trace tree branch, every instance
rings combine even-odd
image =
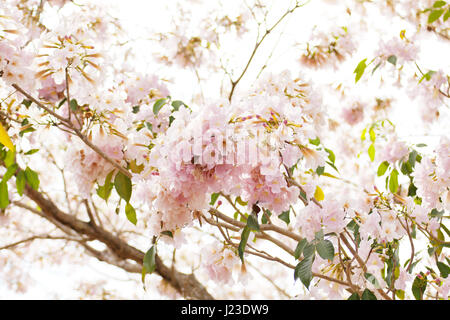
[[[144,256],[143,252],[131,246],[123,240],[117,237],[106,230],[98,226],[94,227],[90,224],[61,211],[51,200],[44,198],[42,194],[27,185],[24,193],[40,207],[42,215],[56,221],[74,231],[78,234],[87,236],[103,243],[116,255],[118,259],[124,260],[129,259],[136,262],[138,266],[142,266]],[[156,267],[155,272],[163,278],[169,283],[182,295],[186,298],[205,300],[209,300],[213,298],[196,278],[194,274],[185,274],[167,267],[162,261],[158,254],[156,257]],[[103,255],[104,261],[107,259]]]

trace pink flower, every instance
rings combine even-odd
[[[378,238],[381,233],[381,225],[380,227],[381,218],[376,209],[373,209],[372,213],[365,216],[363,216],[363,220],[360,224],[360,232],[361,238],[368,239],[369,237],[374,238]]]
[[[394,285],[396,290],[401,290],[405,291],[407,284],[412,278],[412,277],[404,268],[400,267],[399,270],[400,270],[399,275],[399,276],[395,281]]]
[[[303,148],[302,146],[301,151],[304,156],[306,169],[311,169],[314,171],[319,167],[325,165],[328,154],[323,150],[315,150],[304,147]]]
[[[364,110],[362,105],[358,104],[357,104],[352,107],[348,108],[344,108],[342,112],[342,116],[347,123],[351,125],[354,125],[362,121],[364,117]]]
[[[309,241],[313,240],[315,236],[315,233],[321,230],[321,208],[311,201],[307,206],[298,211],[296,223],[294,227],[300,229],[300,232],[303,238],[304,237]]]
[[[436,150],[436,176],[442,181],[443,185],[450,185],[450,138],[446,136],[442,136],[440,140],[439,144]]]
[[[38,90],[39,98],[42,99],[52,102],[56,102],[61,100],[64,96],[64,91],[66,87],[65,81],[59,85],[55,83],[55,82],[51,76],[45,78],[45,79],[41,81],[41,89]]]
[[[390,57],[391,55],[395,55],[397,58],[397,63],[401,65],[407,62],[416,60],[419,52],[419,48],[411,42],[407,42],[396,37],[388,41],[383,41],[380,43],[380,47],[378,51],[377,55],[386,58]]]
[[[205,252],[205,259],[204,266],[206,269],[208,275],[212,280],[220,282],[224,284],[231,284],[234,282],[232,276],[234,269],[240,265],[240,261],[236,254],[226,246],[218,250],[215,245],[210,245],[202,251]]]
[[[298,161],[301,156],[301,153],[298,147],[289,144],[285,144],[284,149],[281,150],[282,157],[283,161],[284,164],[289,168],[295,165]]]
[[[435,174],[435,167],[431,161],[428,157],[424,157],[420,163],[416,163],[415,170],[412,174],[414,178],[414,183],[417,188],[417,195],[422,198],[422,205],[428,208],[435,208],[439,203],[440,187],[436,180],[433,178]]]
[[[321,209],[322,215],[322,223],[324,227],[325,233],[334,232],[338,234],[342,232],[347,223],[345,220],[345,213],[342,207],[338,202],[333,200],[329,201],[324,200],[322,203],[323,208]]]
[[[169,91],[165,85],[161,83],[157,77],[153,75],[149,76],[138,75],[136,79],[127,83],[127,89],[126,89],[128,96],[126,102],[133,104],[131,105],[139,104],[145,97],[150,96],[150,99],[154,99],[154,100],[167,97],[169,95]]]
[[[406,156],[409,152],[408,148],[407,147],[404,143],[399,141],[394,137],[390,137],[386,143],[379,151],[379,159],[382,163],[382,161],[387,161],[391,163],[393,163],[398,160],[401,159]]]

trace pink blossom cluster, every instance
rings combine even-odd
[[[34,60],[34,53],[28,48],[23,48],[29,38],[26,32],[27,28],[20,22],[23,18],[23,13],[13,6],[2,6],[0,8],[0,84],[4,83],[8,86],[15,83],[20,83],[26,90],[33,91],[35,86],[33,77],[34,71],[32,67]]]
[[[425,123],[433,123],[440,117],[440,108],[445,105],[444,96],[439,92],[445,87],[444,84],[448,82],[448,78],[442,70],[437,70],[439,71],[430,74],[430,78],[428,80],[423,74],[423,78],[413,78],[408,85],[408,94],[411,99],[417,101],[422,119]]]
[[[305,207],[301,209],[298,213],[295,227],[299,230],[303,237],[310,241],[314,239],[316,233],[322,230],[325,234],[330,233],[334,233],[338,234],[343,231],[345,226],[347,225],[349,221],[346,217],[346,213],[342,206],[338,201],[332,200],[325,200],[321,202],[321,207],[312,201]]]
[[[90,195],[93,185],[96,181],[102,186],[106,177],[115,167],[108,162],[96,152],[78,140],[74,140],[70,142],[66,155],[65,164],[65,168],[72,174],[74,181],[77,186],[81,196],[86,198]],[[106,156],[120,164],[123,159],[123,140],[117,136],[107,135],[98,129],[92,136],[92,141]]]
[[[319,68],[325,66],[332,66],[335,70],[338,64],[353,54],[356,50],[356,45],[354,41],[353,36],[346,27],[343,27],[338,29],[326,32],[318,29],[313,30],[313,32],[307,45],[306,51],[302,56],[300,60],[303,64],[310,67]]]
[[[430,210],[434,208],[440,209],[444,208],[448,210],[449,204],[450,173],[450,141],[447,136],[443,136],[440,141],[439,145],[436,149],[435,154],[436,152],[435,160],[425,156],[417,165],[413,174],[414,178],[414,183],[417,188],[417,195],[422,198],[422,206]]]
[[[381,62],[383,65],[389,57],[394,56],[396,57],[396,64],[402,65],[406,62],[410,62],[416,60],[418,56],[419,52],[419,48],[412,42],[406,39],[401,39],[397,37],[391,39],[387,41],[383,40],[380,43],[379,48],[376,55],[384,59]]]
[[[360,217],[362,221],[360,226],[360,230],[361,238],[368,240],[370,239],[372,240],[376,239],[381,242],[389,242],[395,239],[400,239],[406,232],[398,222],[397,219],[397,213],[393,210],[377,209],[373,208],[371,212],[367,213],[363,213]]]
[[[200,111],[191,111],[184,107],[172,113],[174,120],[165,132],[159,133],[155,139],[147,162],[144,157],[139,157],[147,168],[133,179],[137,181],[152,181],[156,186],[147,194],[140,192],[154,212],[159,212],[159,216],[165,227],[183,227],[188,221],[188,212],[205,210],[209,208],[210,194],[220,192],[234,196],[240,196],[250,207],[254,204],[258,204],[278,214],[288,210],[290,206],[298,201],[299,190],[294,186],[288,186],[286,179],[286,169],[301,161],[300,165],[306,169],[316,170],[318,166],[324,165],[327,154],[323,149],[311,148],[308,140],[316,137],[316,129],[321,127],[322,105],[310,106],[319,101],[309,96],[310,90],[300,79],[292,80],[288,71],[278,76],[270,76],[262,81],[250,97],[229,104],[226,100],[205,107]]]
[[[404,142],[398,140],[398,138],[394,135],[389,135],[386,142],[385,141],[380,149],[379,147],[379,152],[377,156],[381,162],[386,161],[390,163],[394,163],[398,160],[402,159],[409,153],[409,149]]]
[[[43,42],[39,55],[39,71],[36,76],[42,80],[51,75],[56,84],[62,84],[66,79],[66,71],[68,77],[76,82],[86,80],[92,84],[97,73],[100,68],[97,59],[101,56],[94,49],[93,45],[80,41],[74,36],[70,34],[60,34],[52,32],[44,35],[40,40]]]
[[[210,279],[225,284],[232,284],[234,281],[232,276],[234,270],[241,267],[241,263],[237,255],[233,250],[226,246],[219,248],[215,245],[212,244],[204,249],[204,257],[205,261],[203,265]]]
[[[64,80],[64,82],[60,84],[56,84],[56,83],[53,78],[54,77],[48,76],[50,77],[47,77],[41,81],[41,87],[38,91],[38,94],[39,98],[50,102],[57,102],[61,101],[64,97],[64,92],[66,88],[66,84]]]
[[[364,109],[362,105],[358,103],[357,103],[352,106],[347,108],[342,109],[342,116],[345,121],[349,124],[352,125],[356,125],[356,124],[361,122],[364,118]]]

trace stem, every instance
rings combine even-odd
[[[231,80],[231,90],[228,99],[231,102],[235,89],[237,85],[247,71],[258,49],[266,37],[283,21],[286,16],[293,12],[298,8],[306,4],[301,5],[297,2],[295,6],[291,9],[285,12],[277,21],[274,25],[268,29],[267,28],[261,39],[257,40],[257,41],[253,50],[243,70],[236,80]]]

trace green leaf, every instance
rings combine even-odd
[[[319,176],[324,174],[325,168],[324,166],[320,166],[316,168],[316,172]]]
[[[322,189],[318,186],[316,186],[316,189],[314,194],[314,198],[318,201],[320,201],[324,200],[324,193]]]
[[[365,139],[365,133],[366,135],[367,128],[365,128],[362,130],[361,137],[361,141],[365,141],[366,137]]]
[[[433,7],[435,8],[439,8],[446,5],[446,1],[439,0],[439,1],[434,2]]]
[[[445,225],[441,223],[441,228],[445,231],[448,236],[450,236],[450,231]]]
[[[132,186],[130,178],[120,172],[119,171],[115,177],[114,182],[114,184],[115,188],[120,197],[126,201],[127,203],[130,200],[132,192]]]
[[[138,105],[132,107],[132,111],[135,115],[136,114],[140,111],[140,106]]]
[[[411,182],[408,188],[408,193],[407,195],[411,197],[414,197],[416,195],[417,187],[412,183]]]
[[[238,248],[238,254],[243,264],[244,262],[244,254],[246,245],[251,231],[249,227],[247,225],[243,230],[241,235],[241,239]]]
[[[391,173],[389,179],[389,190],[394,194],[397,192],[398,188],[398,172],[395,168]]]
[[[431,70],[429,71],[425,74],[422,77],[419,81],[419,85],[425,78],[428,81],[430,81],[431,77],[437,72],[435,71]]]
[[[244,202],[239,195],[236,199],[236,202],[242,206],[247,206],[248,202]]]
[[[111,193],[112,189],[114,185],[111,182],[114,171],[112,171],[106,176],[104,185],[103,186],[99,186],[97,190],[97,194],[103,199],[106,201],[107,201]]]
[[[306,245],[303,250],[303,254],[304,258],[314,257],[315,255],[316,245],[312,242]]]
[[[428,24],[430,24],[434,22],[439,19],[444,12],[444,9],[438,9],[440,10],[435,10],[431,11],[431,12],[428,18]]]
[[[127,219],[132,223],[135,225],[137,224],[137,219],[136,212],[132,205],[129,203],[127,203],[125,207],[125,211]]]
[[[260,231],[260,229],[257,217],[253,214],[250,214],[247,219],[247,225],[250,230],[256,231]]]
[[[316,139],[309,139],[309,142],[314,145],[317,146],[320,144],[320,140],[319,137],[314,138]]]
[[[333,151],[327,148],[325,148],[325,150],[329,155],[328,157],[330,161],[334,164],[335,163],[335,159],[336,159],[335,155]]]
[[[368,154],[371,161],[373,162],[375,158],[375,147],[373,143],[369,146],[368,150]]]
[[[370,128],[369,133],[370,139],[373,143],[376,139],[376,134],[374,130],[372,129],[374,128]]]
[[[380,288],[380,286],[377,280],[374,275],[373,275],[370,273],[365,273],[364,276],[369,282],[375,286],[375,288]]]
[[[66,96],[65,98],[62,99],[59,103],[57,108],[59,109],[67,100]]]
[[[15,163],[14,162],[11,166],[10,165],[4,175],[2,180],[6,182],[15,174],[18,168],[18,165]]]
[[[316,246],[317,251],[320,257],[327,260],[333,260],[334,258],[334,248],[332,242],[328,240],[323,240],[319,242],[318,242]]]
[[[427,282],[426,277],[422,272],[420,273],[421,277],[420,279],[417,275],[413,282],[412,287],[412,292],[416,300],[423,300],[423,296],[427,286]]]
[[[378,168],[377,172],[377,176],[381,176],[384,175],[387,170],[389,166],[389,162],[385,161],[383,162],[382,162]]]
[[[301,255],[304,249],[308,243],[307,239],[306,238],[302,238],[298,243],[294,253],[294,257],[297,261]]]
[[[437,262],[437,266],[439,270],[441,275],[443,278],[447,278],[450,273],[450,267],[442,262]]]
[[[214,193],[212,194],[211,195],[211,200],[209,204],[209,205],[213,206],[217,200],[220,195],[219,193]]]
[[[373,292],[368,289],[365,289],[362,294],[362,300],[377,300],[376,296],[373,293]]]
[[[8,167],[15,163],[15,151],[13,150],[8,150],[6,154],[6,156],[4,160],[6,168],[7,167]]]
[[[277,217],[279,218],[283,221],[288,225],[289,225],[290,221],[290,219],[289,214],[290,210],[288,210],[283,212]]]
[[[315,232],[315,237],[314,239],[318,241],[322,241],[324,238],[324,234],[323,229],[318,230],[320,231]]]
[[[404,300],[405,298],[405,291],[401,290],[396,290],[395,295],[396,293],[396,295],[400,300]]]
[[[137,161],[134,159],[130,162],[129,163],[129,169],[134,173],[141,173],[144,169],[144,164],[137,165]]]
[[[163,231],[159,234],[167,236],[171,238],[173,238],[173,233],[171,231],[167,230]]]
[[[361,240],[359,230],[360,226],[359,225],[355,220],[351,220],[347,225],[347,228],[353,233],[355,241],[359,246],[359,244]]]
[[[26,181],[25,174],[23,171],[19,171],[16,176],[16,186],[18,194],[21,196],[23,195],[23,192],[25,187]]]
[[[78,110],[78,104],[76,99],[72,99],[69,104],[70,105],[70,109],[75,112],[76,111]]]
[[[31,100],[24,99],[22,102],[22,104],[26,106],[26,108],[29,108],[31,106],[32,102]]]
[[[32,149],[24,153],[24,155],[31,155],[39,151],[39,149]]]
[[[412,168],[414,168],[416,162],[417,154],[418,154],[417,151],[413,150],[414,151],[411,151],[408,158],[408,162],[409,162]]]
[[[413,170],[409,162],[409,161],[405,162],[402,162],[401,167],[401,172],[406,175],[407,175],[413,172]]]
[[[171,114],[169,117],[169,127],[170,127],[172,123],[175,119]]]
[[[146,272],[144,273],[149,273],[149,274],[153,273],[156,268],[156,249],[154,245],[146,252],[146,253],[143,260],[143,267],[144,267]]]
[[[8,187],[6,181],[2,180],[0,183],[0,207],[1,209],[5,209],[9,204],[9,200]]]
[[[359,81],[363,74],[366,68],[367,67],[366,62],[367,59],[363,59],[365,60],[360,61],[356,68],[355,69],[353,73],[355,73],[355,83],[357,83]]]
[[[347,300],[361,300],[359,295],[357,294],[359,293],[354,292],[356,293],[354,293],[351,295],[350,296]]]
[[[308,289],[313,277],[312,270],[312,265],[314,260],[314,256],[310,256],[310,257],[305,258],[301,261],[298,264],[295,269],[294,274],[294,278],[295,280],[300,279],[304,286]]]
[[[426,147],[427,145],[423,143],[420,143],[415,146],[419,147]]]
[[[173,104],[171,104],[174,110],[174,111],[178,111],[181,106],[186,106],[184,107],[189,108],[185,103],[179,100],[176,100],[171,103]]]
[[[395,66],[397,62],[397,57],[394,55],[392,55],[388,57],[387,60],[387,61]]]
[[[422,159],[422,157],[419,153],[416,158],[416,162],[419,162],[420,163]]]
[[[161,109],[165,104],[166,103],[166,99],[164,98],[160,98],[162,99],[159,99],[154,103],[153,108],[153,112],[156,116],[158,114]]]
[[[32,189],[37,190],[39,186],[40,182],[37,173],[28,167],[27,166],[24,172],[26,180]]]
[[[443,18],[443,21],[446,22],[450,17],[450,6],[449,8],[445,14]]]
[[[372,76],[376,70],[381,66],[382,62],[379,62],[374,68],[372,71]]]
[[[270,210],[264,209],[264,213],[261,218],[262,225],[263,224],[269,223],[268,222],[268,216],[269,218],[272,214]]]

